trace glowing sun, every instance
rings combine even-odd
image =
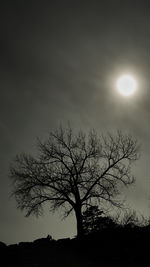
[[[117,88],[120,94],[122,94],[124,96],[129,96],[135,93],[137,86],[136,80],[130,75],[123,75],[119,77],[117,81]]]

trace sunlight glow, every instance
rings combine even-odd
[[[129,96],[133,94],[136,90],[137,84],[135,79],[130,75],[122,75],[117,81],[117,88],[120,94],[122,94],[124,96]]]

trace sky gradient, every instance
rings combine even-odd
[[[81,129],[85,131],[92,128],[96,129],[100,133],[120,129],[131,134],[138,139],[141,146],[141,157],[133,169],[136,179],[135,186],[123,192],[129,204],[140,213],[149,216],[150,212],[150,182],[149,169],[150,147],[150,126],[149,122],[150,110],[150,77],[149,73],[150,65],[150,14],[148,1],[92,1],[2,1],[0,20],[1,31],[0,86],[0,195],[0,240],[8,244],[24,241],[31,241],[37,238],[44,237],[49,234],[56,239],[76,235],[74,215],[65,221],[61,221],[61,214],[49,214],[47,207],[44,217],[37,219],[33,217],[25,218],[23,213],[16,209],[15,199],[9,198],[11,191],[11,183],[8,177],[9,167],[16,154],[23,152],[30,153],[36,153],[36,136],[44,140],[49,132],[61,124],[66,126],[69,121],[74,129]],[[138,85],[136,93],[130,97],[126,98],[118,94],[116,87],[116,80],[123,73],[129,73],[136,78]]]

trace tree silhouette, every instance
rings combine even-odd
[[[106,228],[110,229],[115,228],[118,226],[116,222],[110,217],[108,216],[104,216],[104,215],[103,211],[98,208],[98,206],[90,206],[90,207],[86,209],[83,213],[83,228],[85,233],[87,234],[92,232],[96,232],[100,230],[102,230]]]
[[[79,238],[83,233],[83,219],[82,214],[85,209],[92,205],[97,205],[101,206],[104,202],[120,207],[122,204],[117,198],[120,192],[120,185],[123,184],[124,186],[131,185],[135,180],[131,173],[131,163],[138,159],[139,153],[139,149],[136,141],[129,135],[124,135],[119,131],[114,135],[109,133],[105,136],[98,136],[96,132],[92,131],[86,134],[81,131],[75,134],[71,128],[63,129],[62,127],[50,133],[46,142],[42,142],[38,140],[37,146],[39,154],[36,158],[30,155],[22,154],[17,156],[10,169],[10,176],[13,181],[13,194],[15,197],[19,208],[26,211],[26,217],[31,214],[42,215],[44,203],[48,202],[50,206],[50,210],[54,211],[60,207],[64,208],[64,216],[68,216],[74,210],[77,222],[77,234]]]

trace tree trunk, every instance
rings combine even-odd
[[[79,237],[79,238],[83,236],[83,224],[82,217],[81,206],[77,206],[75,210],[75,212],[77,223],[77,237]]]

